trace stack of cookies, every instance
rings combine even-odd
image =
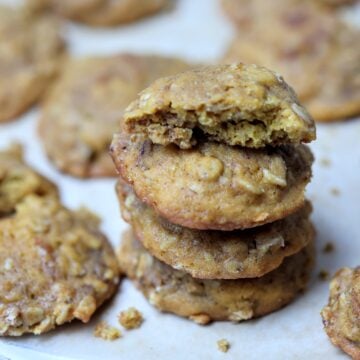
[[[136,284],[154,306],[161,310],[189,318],[201,324],[216,320],[242,321],[269,313],[287,304],[306,287],[312,267],[314,255],[314,230],[310,221],[311,205],[305,200],[304,191],[311,178],[312,153],[303,143],[315,140],[315,125],[308,113],[299,103],[296,95],[280,76],[264,68],[253,65],[236,64],[205,67],[157,80],[140,94],[128,108],[123,119],[120,132],[114,136],[111,153],[121,177],[117,189],[124,219],[131,224],[133,230],[125,235],[118,253],[121,268]]]

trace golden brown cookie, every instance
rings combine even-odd
[[[39,130],[46,152],[50,158],[60,170],[75,176],[84,177],[115,176],[116,173],[108,151],[113,133],[117,130],[125,108],[136,96],[139,91],[151,82],[161,76],[175,73],[187,69],[190,65],[178,59],[155,56],[141,56],[126,54],[116,56],[78,59],[69,61],[66,65],[63,73],[47,98],[45,102],[39,125]]]
[[[144,17],[151,15],[163,9],[169,4],[168,0],[75,0],[28,0],[32,8],[51,8],[59,14],[67,18],[95,26],[112,26],[132,22]]]
[[[149,87],[140,93],[136,101],[131,104],[124,115],[124,126],[129,133],[144,133],[156,144],[167,145],[173,142],[183,149],[191,148],[203,133],[209,139],[232,145],[238,145],[257,148],[269,145],[309,142],[315,139],[315,127],[312,119],[307,112],[299,103],[295,94],[280,76],[264,68],[253,65],[235,64],[212,66],[192,70],[157,80]]]
[[[302,207],[304,203],[304,189],[310,180],[313,157],[309,149],[304,145],[292,145],[261,149],[250,149],[224,145],[214,142],[203,142],[189,150],[183,150],[174,145],[166,146],[156,145],[140,136],[130,135],[123,132],[114,136],[111,152],[117,168],[124,180],[132,186],[140,200],[155,208],[157,212],[172,223],[195,229],[230,230],[253,227],[281,219]]]
[[[0,220],[0,336],[18,336],[28,333],[40,334],[48,331],[57,326],[76,319],[87,322],[98,307],[115,292],[118,281],[118,269],[115,255],[109,243],[99,230],[99,219],[84,209],[73,213],[61,206],[58,200],[52,197],[42,198],[30,195],[16,207],[16,215]]]
[[[0,151],[0,218],[5,215],[12,214],[15,210],[16,205],[25,199],[27,196],[32,194],[42,196],[52,195],[56,197],[58,193],[56,186],[24,163],[21,146],[17,145],[14,145],[6,150]]]
[[[336,346],[340,348],[354,359],[360,360],[360,266],[354,269],[343,268],[338,271],[333,278],[330,284],[330,296],[328,305],[324,307],[321,313],[325,329],[332,343]]]
[[[231,279],[260,277],[280,266],[285,258],[298,252],[312,240],[314,232],[309,216],[311,211],[311,206],[309,202],[299,211],[282,220],[249,230],[231,231],[191,230],[171,223],[159,216],[148,206],[141,202],[135,195],[130,187],[122,182],[118,182],[117,191],[120,200],[123,218],[130,223],[135,234],[149,252],[158,259],[177,269],[189,273],[192,277],[204,279]]]
[[[41,97],[57,72],[64,54],[64,43],[60,35],[60,24],[56,19],[48,14],[34,14],[21,9],[0,6],[0,122],[11,120],[25,111]]]
[[[360,47],[357,40],[360,36],[359,31],[342,23],[339,18],[323,9],[319,9],[314,3],[292,0],[291,7],[285,0],[275,0],[270,2],[241,0],[242,1],[223,1],[229,8],[229,13],[241,29],[229,48],[223,59],[223,63],[236,63],[240,61],[262,65],[281,73],[286,81],[295,88],[300,100],[316,121],[332,121],[355,116],[360,113],[360,64]],[[271,31],[265,30],[271,27]]]
[[[231,280],[196,280],[188,274],[174,269],[151,256],[134,237],[131,233],[127,233],[122,242],[118,255],[121,270],[130,278],[156,308],[162,311],[189,318],[199,323],[204,324],[214,320],[229,320],[238,322],[261,316],[277,310],[294,300],[298,293],[306,288],[313,265],[314,257],[314,248],[312,243],[299,253],[286,259],[278,269],[260,278]]]

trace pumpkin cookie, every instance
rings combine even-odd
[[[340,269],[335,275],[330,284],[330,293],[329,304],[325,306],[321,313],[325,329],[332,343],[340,348],[354,359],[360,359],[360,266],[354,269],[346,268]]]
[[[67,18],[95,26],[112,26],[132,22],[144,17],[151,15],[163,9],[169,4],[168,0],[75,0],[28,0],[32,8],[51,8],[59,14]]]
[[[153,143],[164,145],[174,143],[183,149],[191,148],[203,134],[209,139],[218,141],[230,145],[238,145],[256,148],[272,145],[307,142],[315,140],[315,127],[312,119],[304,108],[300,105],[294,92],[280,76],[264,68],[253,65],[233,64],[206,67],[185,72],[157,80],[151,86],[140,93],[137,99],[128,108],[124,116],[124,125],[126,130],[131,133],[142,133],[149,137]]]
[[[73,213],[61,206],[57,199],[52,197],[42,198],[31,195],[16,207],[16,215],[0,220],[0,335],[19,336],[26,333],[41,334],[74,319],[79,319],[84,322],[88,322],[95,310],[115,292],[118,281],[118,271],[115,254],[106,239],[99,231],[99,221],[94,215],[83,209]]]
[[[18,145],[14,145],[6,150],[0,152],[0,217],[13,213],[17,204],[24,200],[28,195],[33,194],[40,196],[52,195],[57,196],[57,190],[56,186],[24,163],[22,155],[22,148]]]
[[[130,278],[149,300],[152,305],[165,312],[170,312],[193,320],[203,325],[214,320],[220,320],[243,321],[270,313],[284,306],[293,300],[299,292],[305,289],[313,266],[314,248],[312,243],[299,253],[286,259],[279,268],[260,278],[231,280],[196,280],[188,274],[174,269],[151,256],[133,236],[132,233],[127,233],[118,252],[118,257],[121,270]]]
[[[57,72],[64,53],[64,43],[60,36],[60,29],[58,21],[48,14],[33,14],[21,9],[0,6],[0,122],[11,120],[25,111],[40,98]]]
[[[175,73],[187,69],[189,65],[177,59],[154,56],[140,56],[125,54],[110,57],[88,58],[68,61],[62,75],[47,98],[45,102],[39,126],[39,131],[47,154],[59,169],[74,176],[83,177],[116,176],[115,169],[108,152],[113,133],[117,130],[125,108],[136,96],[139,91],[151,82],[161,76]]]
[[[308,203],[296,213],[282,220],[249,230],[225,232],[217,231],[193,230],[175,225],[160,217],[149,207],[138,200],[130,187],[122,182],[118,182],[117,191],[120,201],[124,219],[130,223],[137,237],[148,251],[158,259],[179,270],[189,273],[192,277],[206,279],[231,279],[260,277],[280,266],[284,259],[300,251],[313,237],[314,231],[309,218],[312,206]]]
[[[310,180],[313,157],[309,149],[304,145],[290,145],[258,150],[229,146],[213,142],[202,142],[190,150],[183,150],[174,145],[167,146],[155,145],[141,136],[130,135],[123,132],[114,136],[111,152],[118,170],[125,181],[132,185],[140,200],[155,208],[156,211],[172,223],[195,229],[230,230],[253,227],[281,219],[302,207],[304,203],[304,189]]]

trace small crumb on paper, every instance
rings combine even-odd
[[[133,307],[128,308],[130,309],[121,312],[118,317],[119,323],[127,330],[139,328],[143,322],[144,320],[141,312],[139,311],[135,308]]]
[[[219,350],[220,351],[225,353],[228,352],[229,348],[230,348],[230,344],[226,339],[222,339],[217,341],[217,345]]]
[[[335,247],[333,243],[331,242],[327,242],[324,246],[322,250],[324,254],[325,253],[330,253],[334,251],[335,249]]]
[[[102,321],[98,324],[97,324],[94,330],[94,336],[100,338],[104,340],[113,341],[121,337],[122,335],[120,331],[116,328],[111,326],[104,321]]]
[[[329,167],[331,166],[331,162],[330,159],[326,158],[322,158],[321,160],[320,158],[320,162],[321,166],[325,167]]]
[[[319,274],[318,275],[320,280],[325,281],[329,278],[329,274],[328,271],[324,270],[320,270]]]
[[[330,191],[333,196],[339,196],[340,194],[340,190],[338,188],[334,187],[335,188],[331,188]]]

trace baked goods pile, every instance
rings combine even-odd
[[[129,105],[122,120],[120,132],[114,136],[110,152],[121,177],[116,187],[124,220],[130,223],[132,230],[125,235],[118,253],[121,270],[132,279],[153,305],[161,310],[189,318],[201,324],[216,320],[243,321],[272,312],[287,304],[306,288],[314,259],[314,230],[310,220],[311,204],[305,200],[304,191],[311,178],[312,155],[305,143],[315,140],[315,126],[311,117],[298,101],[294,92],[279,75],[259,66],[236,64],[203,67],[160,79],[141,92],[136,100]]]

